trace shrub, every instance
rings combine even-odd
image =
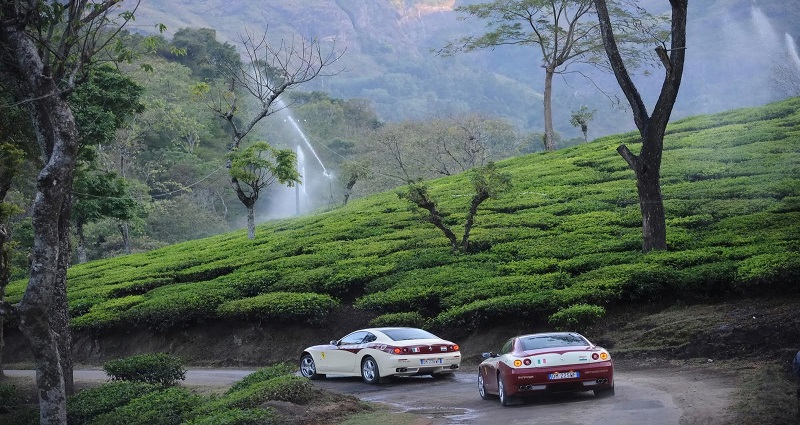
[[[226,392],[227,394],[235,392],[257,383],[269,380],[277,377],[291,374],[296,370],[295,366],[288,363],[279,363],[277,364],[260,369],[248,375],[241,380],[233,384]]]
[[[122,314],[122,318],[130,324],[146,324],[157,329],[167,329],[214,317],[218,306],[225,302],[239,297],[239,293],[235,288],[229,287],[222,283],[197,282],[197,283],[171,285],[158,288],[144,295],[145,299]]]
[[[584,304],[577,304],[561,309],[549,316],[548,322],[560,330],[578,330],[582,331],[585,327],[591,324],[605,315],[605,308],[596,305]]]
[[[427,327],[427,320],[422,315],[417,312],[401,312],[397,313],[389,313],[381,315],[373,319],[368,324],[373,327],[399,326],[423,328]]]
[[[92,425],[122,424],[127,425],[177,425],[182,423],[186,414],[201,405],[202,401],[201,397],[190,392],[185,388],[174,387],[148,393],[132,400],[127,404],[121,406],[107,413],[101,414],[88,423]]]
[[[338,301],[327,295],[312,293],[270,292],[253,297],[229,301],[219,306],[218,313],[221,317],[264,320],[285,323],[298,323],[319,324],[324,322],[330,312],[339,305]]]
[[[124,359],[115,360],[105,363],[103,368],[108,375],[115,381],[124,381],[141,382],[166,386],[174,385],[177,381],[185,379],[186,370],[183,366],[184,361],[180,358],[169,354],[161,353],[145,354],[132,356]]]
[[[183,422],[183,425],[261,425],[277,423],[274,413],[270,409],[252,408],[254,409],[223,408],[211,413]]]
[[[243,408],[254,408],[272,400],[285,401],[297,404],[304,404],[311,400],[314,395],[314,387],[307,379],[292,375],[282,375],[263,381],[254,383],[236,391],[226,394],[218,399],[205,404],[192,413],[193,418],[204,417],[224,409]]]
[[[161,388],[156,385],[138,382],[110,382],[97,387],[86,389],[69,398],[67,404],[68,423],[78,425],[87,423],[93,418],[101,414],[109,412],[122,405],[126,404],[130,401],[145,394]]]
[[[21,397],[19,395],[17,387],[11,384],[5,383],[0,383],[0,413],[8,413],[13,408],[17,407],[20,402]]]

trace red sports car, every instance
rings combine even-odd
[[[479,365],[478,380],[479,393],[482,399],[489,399],[498,396],[503,407],[512,403],[513,397],[531,395],[543,392],[557,392],[594,391],[596,396],[614,395],[613,361],[608,351],[593,344],[582,335],[572,332],[555,332],[524,335],[512,337],[504,344],[499,353],[483,353],[485,360]]]

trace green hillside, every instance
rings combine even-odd
[[[471,329],[506,317],[543,321],[562,308],[580,304],[608,307],[617,304],[679,299],[689,301],[775,293],[799,293],[800,268],[800,97],[761,107],[685,119],[668,126],[662,170],[669,250],[641,255],[641,222],[633,174],[614,150],[622,142],[638,152],[635,134],[611,136],[569,149],[520,157],[498,163],[498,170],[512,174],[513,189],[498,200],[485,201],[478,213],[470,254],[451,254],[447,239],[392,191],[350,202],[346,207],[299,218],[268,222],[258,227],[255,241],[248,240],[244,230],[148,252],[75,266],[68,271],[69,304],[75,329],[106,329],[121,326],[168,328],[218,318],[319,323],[338,305],[352,303],[358,308],[374,310],[377,322]],[[430,181],[430,189],[455,229],[460,228],[471,194],[468,174]],[[18,281],[7,288],[11,303],[20,299],[26,282]],[[599,311],[585,306],[570,311]]]

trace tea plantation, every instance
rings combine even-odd
[[[497,199],[484,202],[478,211],[469,254],[452,254],[448,240],[393,191],[360,199],[341,207],[303,217],[268,222],[257,227],[256,240],[248,240],[244,230],[148,252],[73,266],[68,275],[69,304],[73,327],[78,330],[142,327],[173,328],[211,319],[238,319],[317,324],[341,304],[376,312],[373,323],[471,329],[507,318],[566,325],[602,316],[608,306],[664,300],[701,301],[728,297],[800,293],[800,97],[760,107],[674,121],[668,128],[662,170],[662,187],[667,217],[668,251],[641,254],[641,219],[633,173],[614,149],[622,142],[638,153],[638,134],[615,135],[559,151],[518,157],[497,163],[498,171],[511,174],[513,189]],[[470,177],[468,173],[429,182],[429,188],[456,234],[460,234],[471,195]],[[9,302],[19,301],[27,282],[18,280],[8,287]]]

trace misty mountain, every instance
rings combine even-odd
[[[156,32],[156,23],[166,24],[170,33],[184,27],[216,29],[218,41],[239,45],[242,35],[265,33],[275,42],[300,37],[315,38],[343,53],[341,64],[345,71],[332,77],[321,78],[303,86],[301,90],[323,90],[338,98],[368,98],[382,121],[393,121],[446,116],[467,112],[478,112],[505,118],[520,129],[533,132],[543,131],[541,93],[544,79],[536,46],[504,47],[446,57],[435,54],[448,41],[482,32],[483,23],[473,19],[461,20],[453,8],[468,2],[464,0],[274,0],[258,2],[239,0],[152,0],[141,3],[133,30],[146,33]],[[770,80],[776,65],[795,62],[800,73],[797,44],[800,33],[800,9],[782,0],[709,0],[689,2],[688,47],[683,82],[672,119],[761,104],[788,96],[774,90]],[[566,138],[579,136],[579,130],[569,124],[570,113],[585,104],[599,112],[589,127],[590,138],[634,129],[632,119],[613,77],[588,66],[554,79],[554,126]],[[635,78],[647,105],[652,108],[661,86],[663,70],[655,67]],[[637,3],[654,14],[669,10],[667,0],[645,0]]]

